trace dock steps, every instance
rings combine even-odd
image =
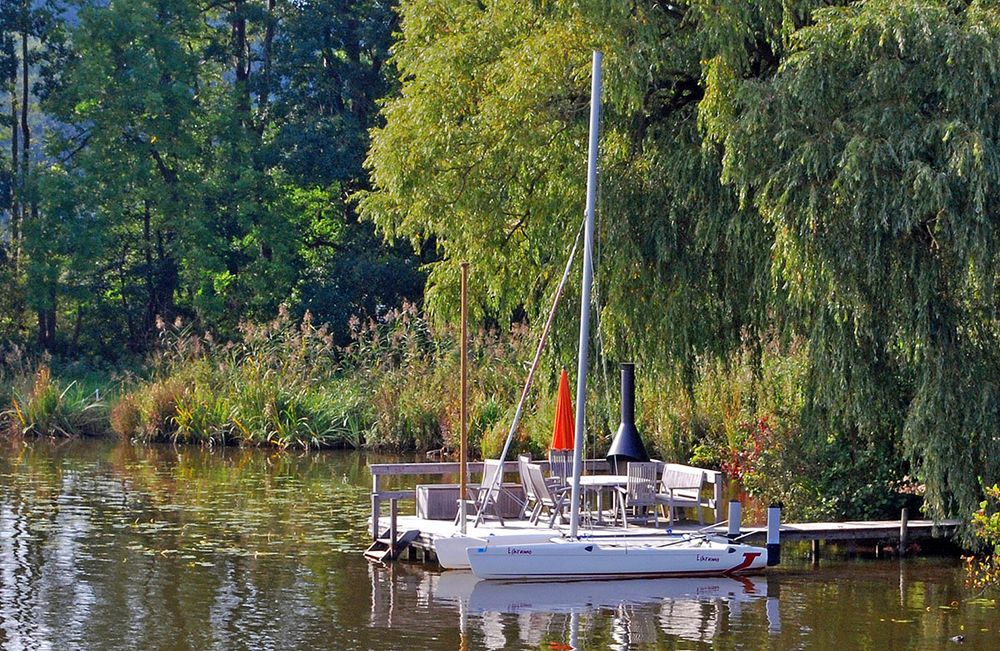
[[[369,561],[376,562],[383,562],[387,560],[395,560],[404,549],[420,536],[420,530],[408,530],[399,535],[393,542],[390,530],[386,530],[378,539],[374,541],[364,553],[364,555]]]

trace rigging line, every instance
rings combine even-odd
[[[594,299],[596,330],[597,355],[600,361],[603,383],[603,394],[604,404],[602,408],[604,425],[609,431],[613,425],[610,421],[611,410],[609,408],[611,404],[610,387],[607,364],[607,354],[603,336],[602,317],[600,307],[602,294],[600,292],[602,286],[604,270],[602,266],[596,266],[597,274],[601,275],[600,279],[595,278],[593,291]],[[605,204],[602,189],[602,185],[599,180],[596,190],[598,195],[597,206],[598,233],[600,234]],[[603,237],[597,237],[596,263],[600,264],[603,258],[602,254],[603,248],[602,243]],[[595,429],[594,438],[595,450],[597,433]]]
[[[593,267],[596,271],[593,286],[593,303],[595,318],[595,335],[598,361],[603,385],[601,393],[603,398],[602,415],[602,425],[609,430],[612,426],[610,420],[611,410],[610,387],[607,364],[607,354],[603,333],[603,320],[601,312],[603,281],[607,272],[603,265],[603,237],[599,235],[603,233],[603,216],[607,204],[604,198],[600,158],[596,163],[598,167],[596,190],[596,208],[597,230],[595,258]],[[592,429],[593,447],[596,455],[598,433],[598,428]],[[599,136],[603,134],[604,125],[598,125]]]
[[[601,292],[604,270],[601,264],[603,257],[603,237],[594,237],[595,243],[592,266],[595,270],[594,278],[592,284],[592,311],[595,321],[596,360],[600,371],[603,386],[598,399],[599,403],[603,403],[600,408],[602,425],[609,429],[611,425],[608,420],[611,412],[609,410],[610,402],[607,366],[607,356],[604,343],[601,313]],[[598,173],[598,182],[595,190],[597,194],[595,216],[597,221],[596,230],[599,235],[602,231],[603,214],[605,205],[600,177]],[[591,432],[593,449],[595,454],[597,449],[598,427],[592,427]],[[585,441],[585,451],[587,446]]]
[[[546,339],[554,319],[559,301],[567,280],[584,231],[585,217],[582,221],[566,264],[564,272],[555,292],[552,305],[541,335],[512,423],[500,456],[501,470],[497,473],[487,491],[480,513],[481,515],[485,507],[489,503],[502,480],[503,473],[502,468],[518,425],[539,363]]]

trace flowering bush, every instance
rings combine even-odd
[[[980,554],[963,557],[966,564],[967,580],[971,587],[981,590],[1000,587],[1000,484],[985,488],[986,498],[980,504],[980,508],[972,515],[971,522],[974,536],[984,550]]]

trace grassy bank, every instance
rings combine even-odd
[[[159,347],[138,373],[88,373],[9,353],[0,373],[3,428],[18,435],[81,436],[110,432],[137,442],[262,445],[284,448],[360,447],[403,450],[456,449],[458,436],[459,352],[454,330],[433,327],[414,306],[405,306],[377,321],[352,321],[350,345],[337,347],[325,328],[307,318],[297,322],[284,312],[268,324],[242,326],[239,341],[221,343],[180,323],[159,323]],[[791,518],[870,517],[888,514],[914,498],[902,492],[904,466],[892,449],[847,448],[830,435],[806,432],[799,425],[807,370],[804,353],[793,346],[736,355],[726,364],[705,361],[693,386],[640,368],[636,419],[651,454],[658,458],[722,469],[759,502],[781,500]],[[474,456],[497,456],[514,413],[537,335],[517,326],[508,332],[480,331],[470,341],[470,439]],[[513,449],[543,456],[550,440],[558,362],[545,359]],[[614,366],[595,372],[588,407],[588,428],[597,438],[588,443],[587,455],[602,456],[618,423],[618,389]]]
[[[160,351],[151,359],[145,380],[124,391],[110,413],[110,426],[121,436],[139,440],[225,444],[234,443],[288,447],[366,447],[380,449],[430,449],[453,445],[457,438],[459,357],[454,334],[450,329],[434,330],[413,306],[405,306],[376,321],[353,320],[350,345],[337,348],[325,327],[313,325],[309,316],[297,323],[284,312],[267,325],[242,325],[240,341],[222,344],[178,324],[160,324]],[[477,444],[491,433],[516,397],[526,341],[520,330],[500,336],[485,331],[474,336],[470,345],[472,440]]]

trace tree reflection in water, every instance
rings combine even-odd
[[[994,649],[997,636],[994,601],[970,601],[955,559],[824,561],[819,570],[794,562],[775,573],[749,579],[653,580],[516,585],[475,581],[473,577],[411,562],[385,568],[369,566],[360,555],[367,543],[369,456],[352,452],[288,454],[268,450],[138,447],[106,441],[77,441],[56,445],[45,441],[7,442],[0,454],[0,644],[3,648],[172,649],[252,648],[441,649],[689,648],[693,645],[726,648],[938,648],[953,635],[965,634],[964,648]]]

